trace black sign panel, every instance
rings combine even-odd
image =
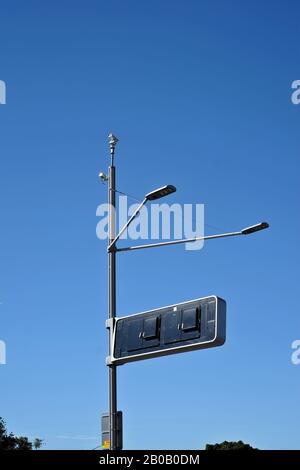
[[[141,313],[116,319],[114,334],[112,363],[117,365],[129,362],[182,352],[219,346],[224,344],[226,336],[226,304],[224,300],[216,296],[210,296]]]

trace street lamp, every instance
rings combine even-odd
[[[176,192],[176,187],[172,185],[168,185],[161,187],[147,194],[145,197],[146,200],[151,201],[159,199],[168,195],[174,192]]]
[[[117,235],[115,233],[116,214],[115,213],[116,203],[115,199],[116,189],[116,182],[114,160],[115,150],[118,139],[113,134],[109,134],[110,156],[110,163],[108,176],[100,173],[100,177],[103,182],[108,181],[108,194],[109,210],[108,216],[109,222],[108,250],[108,318],[106,325],[109,331],[109,355],[107,359],[107,365],[109,369],[109,418],[110,450],[122,450],[118,441],[117,384],[117,366],[111,362],[116,312],[116,252],[129,251],[147,248],[159,247],[178,244],[194,242],[200,240],[205,240],[221,238],[251,234],[269,227],[268,223],[264,222],[245,228],[239,231],[184,239],[127,247],[117,248],[116,243],[124,232],[139,213],[143,206],[149,201],[153,201],[159,199],[175,192],[176,188],[172,185],[166,185],[148,193],[129,219]]]

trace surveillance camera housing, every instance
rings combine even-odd
[[[99,178],[100,178],[102,182],[104,182],[108,181],[108,177],[105,173],[101,172],[99,174]]]

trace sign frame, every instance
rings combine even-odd
[[[226,340],[226,301],[223,299],[215,295],[212,295],[203,297],[162,307],[141,312],[127,316],[120,317],[116,317],[113,330],[112,345],[112,356],[106,359],[108,364],[117,365],[122,365],[126,363],[174,354],[220,346],[224,344]],[[152,314],[158,313],[162,310],[175,309],[182,307],[188,307],[196,302],[209,300],[210,299],[215,299],[216,304],[215,327],[215,333],[214,338],[206,341],[178,345],[168,348],[160,349],[137,354],[132,354],[127,356],[119,357],[114,356],[116,344],[117,326],[119,321],[143,316],[147,314],[151,315]]]

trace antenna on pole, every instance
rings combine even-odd
[[[111,160],[111,164],[113,167],[114,162],[114,158],[116,145],[118,141],[118,138],[111,133],[108,135],[109,139],[110,150]]]

